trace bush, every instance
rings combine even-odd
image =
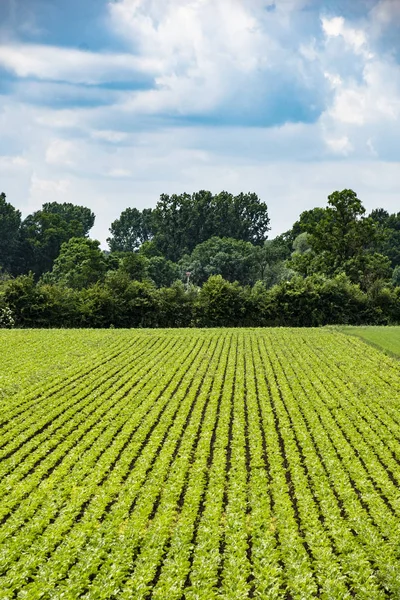
[[[14,327],[15,326],[15,322],[12,311],[11,310],[8,306],[3,306],[5,307],[0,307],[0,328],[7,328],[9,329]]]

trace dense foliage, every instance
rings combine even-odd
[[[271,240],[266,239],[269,226],[268,207],[253,193],[234,195],[224,192],[214,195],[204,190],[193,194],[162,195],[154,209],[127,208],[110,226],[109,252],[102,251],[98,242],[87,237],[96,217],[88,208],[71,204],[48,203],[22,221],[21,215],[6,199],[4,193],[0,197],[0,310],[11,318],[1,317],[0,326],[37,327],[140,327],[297,325],[303,326],[336,323],[400,323],[400,213],[391,215],[382,209],[375,209],[367,217],[365,209],[354,191],[346,189],[329,195],[326,208],[319,207],[303,212],[291,230]]]

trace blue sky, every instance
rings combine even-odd
[[[91,234],[105,244],[109,225],[127,206],[153,207],[161,193],[193,192],[201,189],[256,192],[269,206],[273,236],[289,228],[302,210],[326,204],[327,195],[336,189],[353,188],[369,210],[380,205],[390,211],[400,211],[400,1],[389,0],[67,0],[1,0],[0,5],[0,189],[26,215],[48,201],[70,201],[92,207],[97,219]]]

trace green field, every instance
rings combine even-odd
[[[359,336],[367,342],[395,356],[400,357],[400,326],[387,326],[383,327],[377,326],[361,326],[357,327],[343,327],[342,330],[346,333]]]
[[[217,330],[0,331],[0,473],[0,598],[36,600],[115,599],[211,600],[215,598],[309,600],[314,598],[379,600],[400,598],[400,363],[352,335],[326,329]]]

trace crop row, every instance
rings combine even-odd
[[[281,329],[124,333],[95,348],[92,369],[87,361],[81,367],[50,378],[10,400],[10,420],[5,409],[0,445],[0,598],[58,599],[178,599],[199,600],[253,598],[386,600],[400,596],[400,416],[400,373],[396,362],[359,341],[331,331]]]

